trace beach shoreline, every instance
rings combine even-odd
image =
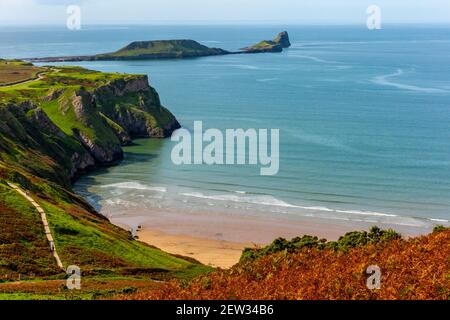
[[[373,224],[365,222],[345,221],[331,221],[308,217],[299,217],[293,221],[284,217],[261,217],[237,215],[211,214],[204,212],[198,212],[190,214],[178,213],[174,210],[154,210],[142,212],[122,211],[110,216],[111,223],[131,231],[139,240],[169,253],[193,258],[206,265],[228,269],[238,262],[244,248],[265,246],[280,237],[291,239],[298,236],[310,235],[329,240],[336,240],[347,232],[361,230],[368,230]],[[408,226],[377,224],[382,228],[392,228],[399,232],[405,237],[416,236],[432,231]]]

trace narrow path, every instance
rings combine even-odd
[[[11,183],[7,182],[9,186],[19,193],[20,194],[30,202],[36,209],[40,214],[42,222],[44,226],[45,233],[48,241],[50,245],[50,249],[52,254],[55,259],[57,264],[61,269],[65,270],[63,265],[60,259],[56,249],[54,240],[49,227],[45,211],[43,210],[41,206],[37,203],[20,188],[17,186]]]
[[[45,74],[49,72],[47,71],[39,71],[34,78],[21,80],[16,82],[10,83],[0,84],[1,89],[2,88],[5,88],[14,86],[21,85],[42,80]]]

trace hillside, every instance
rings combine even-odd
[[[450,228],[437,227],[432,234],[406,240],[400,238],[394,231],[384,231],[374,228],[369,232],[350,232],[334,243],[308,236],[287,241],[279,238],[271,245],[265,248],[246,250],[240,263],[229,270],[220,270],[198,278],[188,285],[175,281],[162,286],[158,290],[146,289],[131,295],[122,295],[120,299],[225,299],[250,300],[255,299],[268,300],[275,299],[310,300],[347,299],[351,300],[384,299],[450,299]],[[367,289],[366,282],[369,276],[366,272],[369,265],[378,265],[381,270],[381,288],[373,290]]]
[[[174,116],[161,105],[157,92],[149,86],[147,76],[100,73],[76,67],[43,68],[32,71],[41,73],[41,77],[19,84],[0,88],[0,270],[2,281],[16,279],[20,276],[35,277],[64,276],[64,271],[58,268],[52,256],[39,214],[31,203],[7,184],[14,183],[27,193],[46,213],[49,227],[54,238],[56,248],[64,266],[75,265],[80,267],[84,275],[116,275],[143,274],[156,277],[189,277],[209,269],[196,262],[171,255],[133,239],[130,233],[113,225],[82,199],[71,191],[71,182],[84,172],[99,166],[114,164],[123,158],[122,146],[128,144],[136,137],[150,137],[161,138],[169,136],[179,125]],[[19,63],[9,64],[0,64],[0,76],[4,65],[11,69],[15,64],[19,69],[24,66]]]
[[[160,40],[156,41],[143,41],[133,42],[125,47],[113,53],[96,55],[94,59],[102,60],[127,59],[141,59],[176,58],[182,58],[221,55],[228,54],[228,52],[224,50],[216,48],[210,48],[199,43],[193,40]]]
[[[38,58],[30,59],[33,62],[56,62],[79,61],[117,60],[141,60],[164,59],[178,59],[199,57],[212,56],[231,54],[231,52],[217,48],[210,48],[192,40],[180,39],[182,40],[167,40],[139,41],[133,42],[121,49],[115,52],[85,56],[53,57]]]

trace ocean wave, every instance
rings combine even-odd
[[[283,131],[287,132],[288,134],[297,139],[299,139],[307,143],[309,143],[323,146],[333,148],[345,150],[351,152],[355,151],[354,149],[342,143],[334,137],[314,134],[304,132],[300,130],[284,129]]]
[[[224,66],[237,68],[239,69],[252,70],[256,70],[260,69],[259,67],[251,65],[243,64],[228,64]]]
[[[360,215],[380,216],[391,217],[398,217],[398,215],[385,213],[369,211],[348,210],[334,210],[335,212],[342,213],[346,213]]]
[[[261,79],[257,79],[256,81],[261,82],[266,82],[275,81],[279,79],[277,78],[265,78]]]
[[[330,213],[334,212],[334,213],[369,216],[388,217],[398,217],[398,215],[387,213],[370,211],[354,210],[348,210],[334,209],[322,206],[302,206],[291,204],[281,200],[269,195],[246,196],[232,194],[212,195],[206,195],[202,193],[198,192],[193,192],[191,193],[181,193],[182,196],[198,198],[212,200],[245,203],[267,206],[272,206],[290,208],[294,208],[313,211],[327,212]]]
[[[114,199],[109,199],[105,201],[105,204],[109,206],[120,206],[128,208],[136,207],[138,206],[135,202],[122,199],[118,198]]]
[[[191,193],[181,193],[182,196],[221,201],[229,201],[234,202],[255,204],[262,205],[272,206],[291,207],[297,207],[271,196],[240,196],[232,194],[214,195],[206,195],[202,193],[198,192],[193,192]]]
[[[330,64],[340,64],[341,62],[319,58],[314,56],[303,55],[293,54],[289,54],[289,57],[300,58],[310,60],[321,63]]]
[[[404,71],[398,68],[396,72],[384,75],[378,76],[372,79],[373,83],[381,85],[394,87],[400,89],[419,92],[430,93],[449,93],[450,91],[439,88],[422,87],[413,85],[404,84],[396,82],[390,81],[389,79],[403,75]]]
[[[445,219],[429,218],[427,219],[434,222],[450,223],[450,221]]]
[[[235,64],[225,63],[221,64],[217,63],[201,63],[203,64],[198,64],[199,67],[230,67],[239,69],[250,70],[258,70],[261,68],[253,65],[239,64]]]
[[[110,184],[99,186],[102,188],[106,188],[125,189],[144,190],[160,192],[167,192],[167,188],[164,187],[152,186],[145,185],[137,182],[122,182],[120,183]]]

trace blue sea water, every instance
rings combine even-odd
[[[450,26],[388,25],[381,30],[371,31],[362,26],[119,26],[87,27],[77,33],[54,27],[24,28],[5,28],[0,31],[0,58],[19,58],[85,54],[113,51],[135,40],[190,38],[207,45],[232,50],[273,37],[281,30],[289,31],[292,47],[281,53],[211,57],[181,60],[147,61],[82,62],[72,63],[100,71],[148,74],[162,101],[176,116],[184,127],[192,129],[194,121],[201,120],[205,128],[280,128],[280,170],[277,176],[259,176],[259,166],[174,166],[169,156],[174,143],[169,140],[140,140],[128,149],[122,165],[87,175],[77,182],[75,189],[102,209],[114,213],[119,208],[177,209],[187,213],[201,210],[235,215],[312,216],[328,219],[420,226],[450,223]]]

